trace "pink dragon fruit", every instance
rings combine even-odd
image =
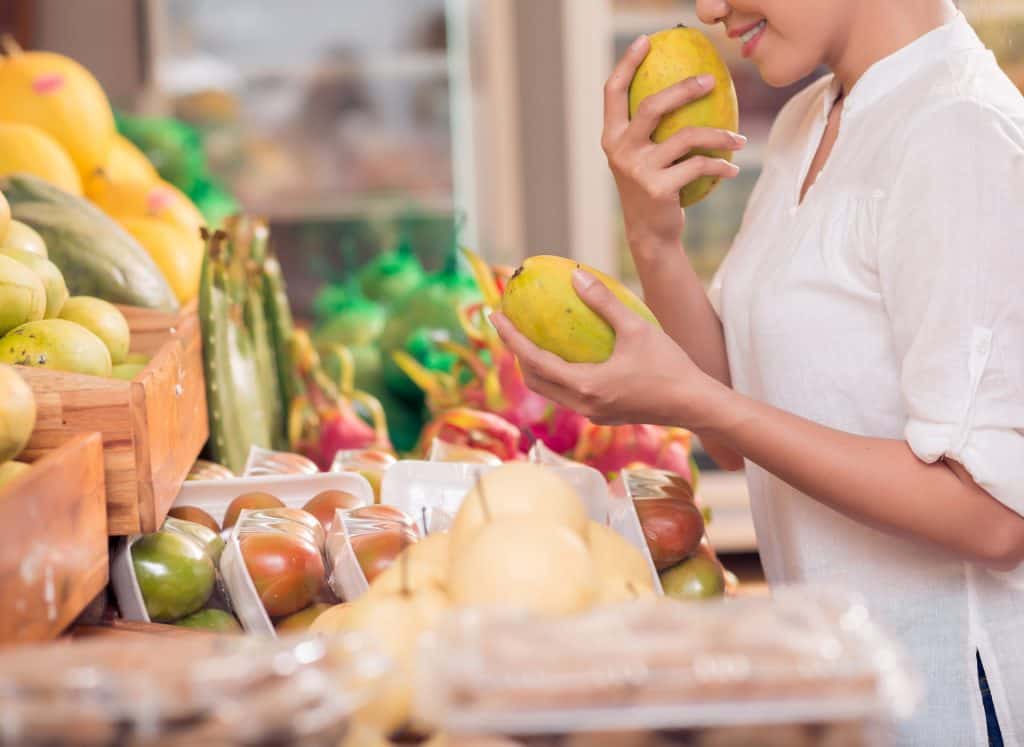
[[[685,429],[650,425],[599,426],[588,421],[583,429],[573,455],[576,460],[598,469],[611,481],[621,469],[638,464],[674,472],[692,483],[695,476],[691,462],[691,448],[692,434]]]
[[[435,344],[457,357],[456,366],[450,374],[428,370],[404,352],[399,351],[394,354],[395,361],[426,394],[429,408],[436,413],[462,404],[499,415],[521,430],[520,450],[526,451],[537,439],[558,453],[567,453],[575,447],[586,420],[581,415],[563,407],[532,391],[527,387],[515,356],[505,347],[487,319],[488,312],[500,303],[504,273],[494,271],[475,253],[464,250],[485,301],[458,310],[461,324],[470,342],[469,346],[441,339]],[[489,352],[490,364],[485,363],[481,355],[482,350]],[[465,371],[469,373],[469,383],[462,383]]]
[[[452,445],[491,453],[503,461],[510,461],[523,458],[518,448],[520,437],[519,429],[500,416],[493,413],[464,407],[457,407],[437,415],[422,431],[419,448],[422,455],[428,453],[435,438]]]
[[[289,407],[289,439],[292,449],[312,459],[323,472],[330,469],[337,452],[356,449],[373,448],[391,451],[383,408],[374,397],[351,387],[351,368],[342,374],[340,386],[331,380],[324,371],[319,358],[307,334],[298,329],[293,336],[293,355],[302,384],[303,393],[296,397]],[[356,405],[362,407],[373,421],[372,427],[357,412]]]

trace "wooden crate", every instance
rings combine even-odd
[[[53,639],[75,619],[94,597],[102,591],[108,580],[108,548],[102,442],[99,433],[71,434],[62,444],[34,462],[27,472],[0,488],[0,644]],[[33,461],[31,455],[21,455],[20,460]]]
[[[209,435],[203,370],[201,334],[195,302],[174,314],[122,307],[132,331],[132,351],[151,354],[152,360],[133,382],[54,371],[40,368],[15,367],[36,394],[38,413],[36,429],[26,451],[30,457],[40,455],[56,447],[71,432],[100,431],[103,441],[107,503],[108,534],[117,535],[156,531]]]

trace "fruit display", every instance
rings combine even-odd
[[[643,100],[683,80],[702,74],[714,75],[715,86],[709,94],[662,117],[652,136],[652,141],[662,143],[684,127],[711,127],[735,132],[738,128],[738,105],[734,85],[728,68],[709,39],[699,30],[681,26],[650,35],[650,50],[635,72],[629,91],[629,111],[632,118]],[[713,190],[719,181],[718,177],[703,176],[685,186],[680,192],[680,205],[685,208],[702,200]],[[701,155],[731,160],[732,151],[693,149],[683,159]]]
[[[131,552],[135,575],[149,618],[157,622],[174,622],[201,609],[213,593],[216,576],[214,562],[205,549],[186,535],[168,530],[162,530],[141,538],[132,545]]]
[[[43,131],[31,125],[11,122],[0,122],[0,176],[7,176],[17,174],[32,174],[73,195],[82,195],[82,186],[80,176],[68,155],[55,140]]]
[[[33,252],[7,247],[0,247],[0,253],[20,263],[34,272],[41,282],[43,286],[45,297],[45,306],[43,318],[51,319],[57,317],[61,312],[69,296],[68,290],[63,276],[58,268],[45,257]]]

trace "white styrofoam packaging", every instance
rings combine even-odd
[[[440,515],[454,516],[467,492],[472,488],[479,476],[498,467],[480,464],[429,462],[406,460],[392,466],[384,477],[381,503],[395,506],[414,518],[422,515],[424,511]],[[582,498],[590,518],[615,530],[642,553],[648,562],[655,590],[662,593],[660,581],[652,559],[632,499],[611,495],[604,477],[595,469],[579,464],[549,467],[568,482]]]
[[[292,475],[274,475],[217,480],[185,482],[171,506],[195,506],[211,514],[218,522],[222,522],[228,505],[238,496],[249,492],[260,491],[276,495],[287,507],[300,508],[311,498],[323,490],[342,490],[353,494],[366,505],[373,504],[373,491],[367,480],[357,473],[342,472]],[[241,556],[237,536],[240,521],[234,528],[224,533],[226,542],[219,564],[219,570],[234,612],[247,632],[274,636],[274,628],[260,601]],[[115,552],[111,562],[111,580],[122,616],[128,620],[149,622],[131,559],[131,546],[143,535],[133,535],[126,538]]]

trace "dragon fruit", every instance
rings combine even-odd
[[[324,371],[318,355],[307,333],[297,329],[293,336],[293,355],[304,390],[291,402],[288,421],[289,439],[293,450],[313,460],[322,471],[329,471],[338,451],[369,448],[391,450],[383,410],[379,402],[370,395],[354,389],[352,385],[352,366],[343,366],[340,384],[331,380]],[[369,424],[357,413],[357,407],[364,409],[374,424]],[[344,347],[338,346],[343,360],[347,351]]]
[[[629,466],[642,465],[672,471],[693,483],[696,475],[691,462],[691,446],[692,434],[685,429],[642,424],[638,425],[598,426],[588,421],[581,434],[573,455],[576,460],[593,467],[605,474],[608,479],[613,479],[620,470]]]
[[[575,447],[585,422],[582,416],[547,399],[527,388],[515,356],[503,344],[487,318],[490,311],[499,304],[507,273],[493,270],[475,253],[464,250],[484,300],[458,309],[460,324],[469,340],[468,346],[448,339],[435,339],[435,347],[455,356],[456,362],[450,374],[429,370],[406,353],[397,350],[393,355],[395,362],[426,394],[428,406],[435,414],[460,405],[497,414],[521,430],[519,449],[526,452],[537,439],[558,453],[567,453]]]
[[[491,453],[504,461],[516,460],[523,457],[518,448],[521,436],[518,428],[500,416],[493,413],[464,407],[456,407],[439,414],[426,425],[422,433],[419,450],[421,454],[428,454],[435,439],[453,445]]]

